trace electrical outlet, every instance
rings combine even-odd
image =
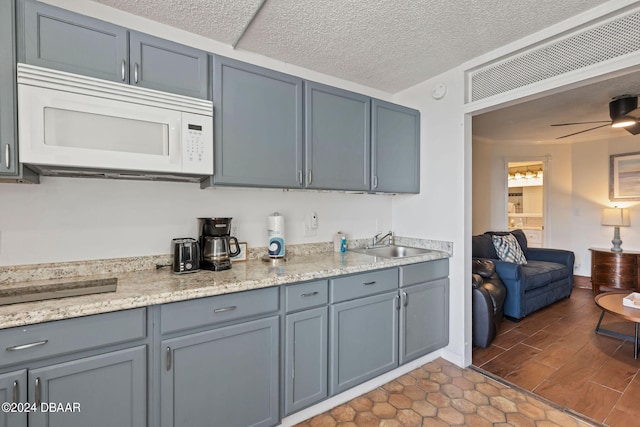
[[[305,216],[303,223],[303,237],[312,237],[318,235],[318,220],[317,215],[314,211]]]

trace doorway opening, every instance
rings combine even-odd
[[[544,185],[545,165],[543,161],[509,161],[507,165],[507,210],[506,215],[507,221],[506,228],[510,231],[516,229],[522,229],[527,237],[527,243],[529,247],[545,247],[545,214]]]

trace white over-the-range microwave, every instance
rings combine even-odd
[[[20,161],[44,175],[79,176],[181,180],[197,182],[213,173],[213,104],[209,101],[187,97],[24,64],[18,64],[18,124]]]

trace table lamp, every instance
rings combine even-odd
[[[620,226],[630,226],[630,218],[629,209],[613,207],[615,208],[604,208],[603,211],[601,224],[607,226],[614,226],[614,237],[612,241],[613,246],[611,249],[612,252],[622,252],[620,234]]]

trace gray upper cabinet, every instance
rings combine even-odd
[[[24,0],[21,12],[23,37],[19,39],[21,47],[19,51],[21,61],[31,64],[118,82],[128,82],[127,62],[128,58],[128,35],[126,29],[100,20],[81,15],[31,0]]]
[[[22,370],[0,374],[0,403],[8,402],[11,403],[27,403],[27,375],[26,370]],[[0,411],[0,427],[27,427],[27,412],[12,412]]]
[[[384,101],[373,99],[372,104],[372,167],[371,171],[372,177],[371,190],[377,192],[406,193],[419,193],[420,177],[420,113],[412,109]]]
[[[23,24],[19,40],[19,59],[30,64],[113,81],[134,84],[153,89],[206,99],[208,98],[208,57],[206,52],[144,34],[133,32],[113,24],[31,0],[24,0],[20,14]]]
[[[29,427],[36,427],[110,427],[114,426],[133,427],[145,427],[147,410],[146,353],[145,345],[133,348],[109,353],[30,370],[28,374],[29,388],[29,402],[37,404],[54,402],[72,405],[76,402],[78,410],[73,412],[73,405],[70,411],[51,413],[36,411],[29,414]]]
[[[208,99],[208,56],[206,52],[145,34],[131,31],[130,36],[130,80],[132,84],[136,84],[147,88],[175,93],[198,98]]]
[[[344,190],[369,190],[370,164],[370,97],[313,82],[305,82],[305,188]]]
[[[0,58],[3,58],[0,62],[0,178],[4,175],[16,175],[18,171],[17,166],[17,131],[16,96],[16,74],[14,20],[15,13],[13,0],[0,0]]]
[[[266,427],[279,424],[279,316],[265,318],[161,341],[162,362],[160,378],[160,406],[162,427],[191,427],[214,426],[237,427]]]
[[[215,55],[213,69],[213,100],[216,107],[215,122],[215,174],[210,183],[214,184],[286,188],[302,188],[302,110],[303,88],[302,79]]]

